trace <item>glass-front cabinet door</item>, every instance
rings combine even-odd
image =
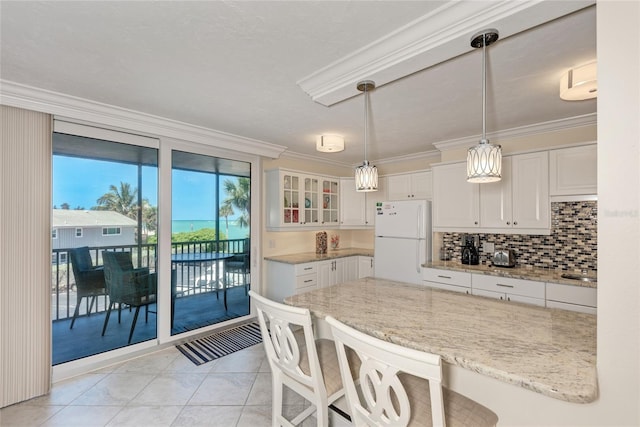
[[[322,181],[322,224],[339,224],[339,212],[338,208],[339,192],[339,181],[336,179],[330,179],[324,178]]]
[[[319,205],[320,193],[319,189],[320,181],[319,177],[307,176],[304,179],[304,225],[318,225],[319,221]]]
[[[300,221],[300,193],[301,189],[300,184],[301,180],[300,176],[288,173],[283,173],[282,179],[283,193],[283,213],[282,220],[285,225],[292,224],[298,224]]]

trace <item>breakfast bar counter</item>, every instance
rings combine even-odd
[[[593,402],[598,396],[596,365],[596,315],[587,314],[502,301],[374,278],[357,280],[288,297],[284,303],[299,307],[309,308],[315,318],[321,319],[330,315],[355,328],[371,335],[403,346],[437,354],[449,364],[566,402],[585,403]]]

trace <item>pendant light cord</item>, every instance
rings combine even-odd
[[[482,110],[482,136],[481,143],[487,143],[486,134],[486,34],[483,34],[482,38],[483,52],[483,61],[482,80],[483,84],[482,85],[482,97],[483,101]]]
[[[369,93],[367,89],[368,85],[365,84],[364,89],[365,100],[364,105],[364,162],[368,164],[367,154],[368,132],[368,111],[369,97]]]

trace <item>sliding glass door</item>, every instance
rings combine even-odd
[[[101,353],[156,338],[157,288],[156,257],[158,158],[158,148],[123,143],[59,132],[53,134],[53,198],[52,215],[51,302],[53,341],[53,365]],[[119,264],[112,270],[105,265],[105,252],[118,253]],[[120,137],[117,132],[106,132],[106,136]],[[141,137],[142,141],[150,140],[157,144],[157,140]],[[125,134],[123,139],[131,139],[131,135]]]
[[[252,175],[259,167],[257,157],[240,155],[239,159],[219,156],[220,150],[205,146],[170,140],[162,145],[158,139],[63,122],[57,123],[53,137],[53,182],[51,284],[53,339],[53,365],[59,364],[145,342],[146,347],[175,340],[171,337],[182,334],[193,335],[200,328],[210,329],[246,319],[250,314],[248,291],[251,285],[251,227]]]
[[[251,163],[182,151],[172,150],[171,253],[171,334],[174,335],[248,315],[250,311],[248,292],[250,285],[250,257]]]

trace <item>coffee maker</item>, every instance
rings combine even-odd
[[[478,249],[479,243],[479,236],[475,235],[465,234],[463,237],[463,244],[461,258],[461,263],[471,265],[479,265],[479,253]]]

